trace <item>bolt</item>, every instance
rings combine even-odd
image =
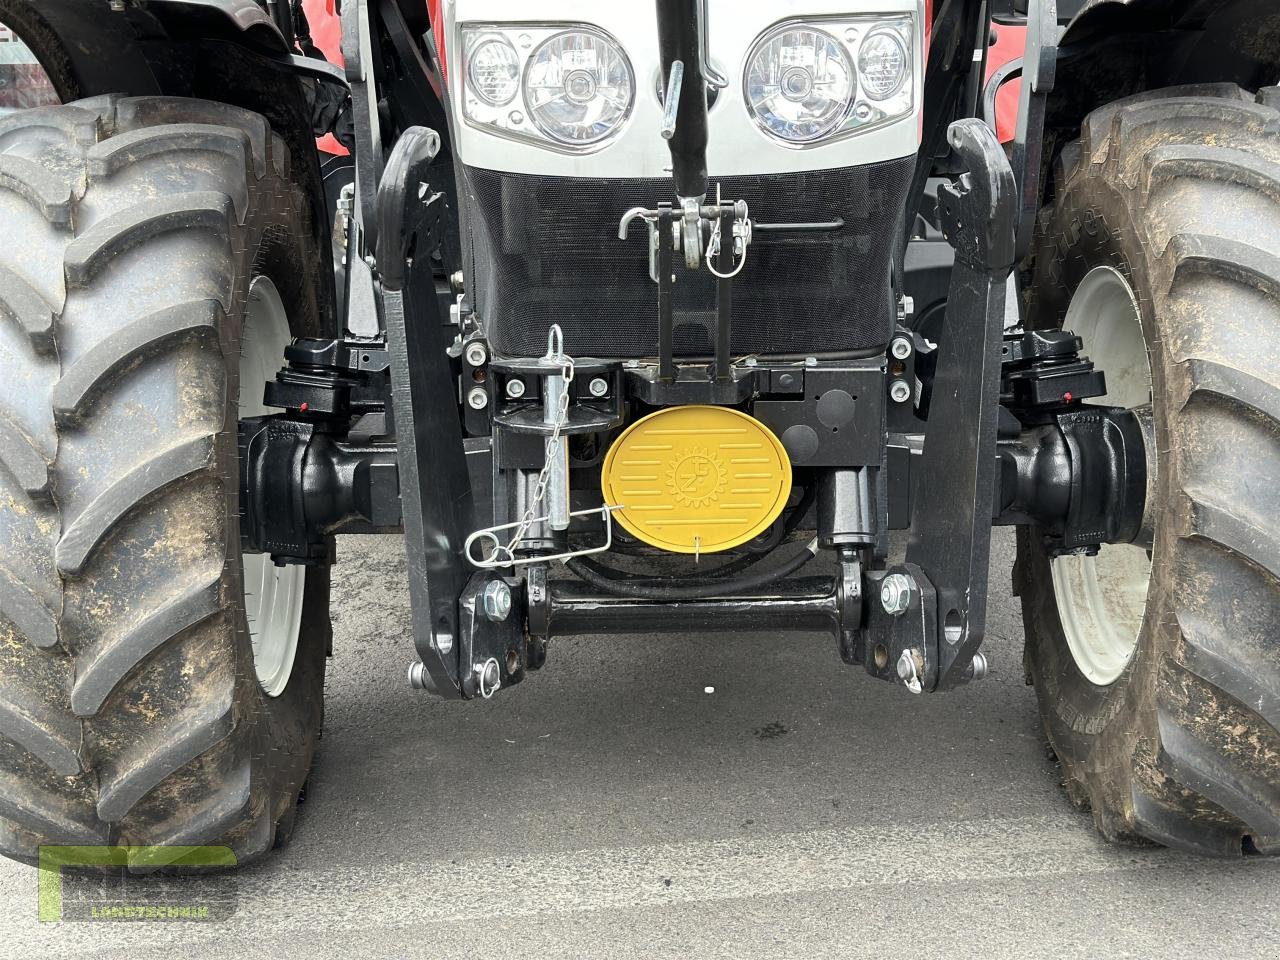
[[[916,674],[916,669],[914,660],[910,650],[904,650],[897,663],[896,671],[899,678],[906,682],[913,678]]]
[[[496,622],[506,621],[512,610],[512,594],[510,588],[504,581],[495,580],[488,583],[485,587],[482,594],[482,608],[487,619]]]
[[[425,665],[419,660],[410,663],[408,670],[408,681],[411,688],[415,690],[426,690],[430,688],[430,684]]]
[[[521,379],[513,378],[506,383],[506,393],[509,398],[514,399],[518,399],[524,396],[526,392],[526,385]]]
[[[603,378],[593,378],[589,384],[589,392],[594,397],[600,398],[605,396],[609,390],[609,383]]]
[[[630,369],[637,369],[640,365],[640,361],[635,359],[630,359],[625,362],[625,366]]]
[[[474,668],[479,693],[482,698],[489,699],[497,692],[501,685],[500,666],[495,658],[490,658],[483,663],[476,664]]]
[[[896,380],[891,384],[890,391],[890,396],[893,401],[900,403],[908,401],[911,398],[912,392],[910,385],[904,380]]]
[[[482,366],[488,361],[488,352],[485,344],[481,341],[473,341],[467,345],[465,352],[465,359],[470,366],[477,368]]]
[[[478,411],[486,408],[488,404],[488,395],[485,389],[481,387],[476,387],[471,390],[467,396],[468,405],[473,409]]]
[[[818,361],[816,357],[806,357],[803,364],[807,367],[815,367],[818,365]]]
[[[971,668],[971,679],[975,681],[984,679],[987,677],[989,670],[988,660],[983,653],[979,652],[974,655]]]
[[[460,270],[454,272],[450,277],[450,283],[455,290],[461,291],[464,287],[464,273]]]
[[[906,612],[909,607],[917,587],[914,580],[906,574],[895,573],[887,575],[882,581],[880,594],[882,607],[886,613],[895,616],[899,616]]]
[[[895,359],[904,360],[911,356],[913,348],[911,340],[906,337],[896,337],[891,344],[891,354]]]
[[[748,357],[744,362],[747,367],[753,368],[757,366],[758,362],[757,357]]]
[[[120,13],[126,11],[126,0],[110,0],[109,7],[112,12]]]

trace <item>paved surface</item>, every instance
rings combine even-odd
[[[336,607],[337,641],[328,687],[328,720],[317,772],[292,846],[266,863],[220,879],[184,882],[188,894],[238,903],[234,917],[220,924],[37,924],[35,870],[0,863],[0,955],[19,957],[240,958],[421,957],[1090,957],[1276,957],[1280,861],[1202,861],[1160,850],[1111,848],[1095,838],[1090,819],[1069,809],[1040,742],[1032,692],[1021,683],[1021,626],[1008,590],[1009,539],[1001,535],[993,564],[992,678],[949,696],[916,699],[841,665],[826,639],[762,636],[591,639],[556,643],[544,672],[490,704],[442,704],[407,689],[407,602],[399,539],[346,540],[343,569],[351,579]]]

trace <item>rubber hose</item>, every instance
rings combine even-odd
[[[797,571],[818,554],[818,542],[816,537],[801,552],[778,567],[745,576],[705,581],[692,584],[640,583],[614,579],[601,572],[601,568],[581,557],[567,560],[564,566],[584,581],[609,594],[622,597],[663,601],[694,600],[740,594],[765,587]]]

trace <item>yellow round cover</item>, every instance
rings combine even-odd
[[[677,553],[712,553],[733,548],[761,534],[781,513],[790,495],[792,480],[790,460],[780,441],[768,428],[748,415],[728,407],[684,406],[663,409],[634,423],[613,443],[602,468],[602,490],[606,504],[623,506],[612,515],[627,531],[646,543]]]

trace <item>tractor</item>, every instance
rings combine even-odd
[[[288,841],[320,736],[339,534],[401,534],[411,609],[407,682],[446,701],[513,697],[573,635],[797,631],[830,636],[832,663],[922,697],[982,681],[992,526],[1017,527],[1013,585],[1025,618],[1025,672],[1068,793],[1107,838],[1222,856],[1280,853],[1280,11],[1268,0],[663,0],[631,4],[559,0],[0,0],[0,20],[47,84],[44,98],[0,122],[0,632],[0,852],[33,863],[44,845],[108,845],[138,852],[130,867],[180,871],[190,846],[224,846],[243,865]]]

